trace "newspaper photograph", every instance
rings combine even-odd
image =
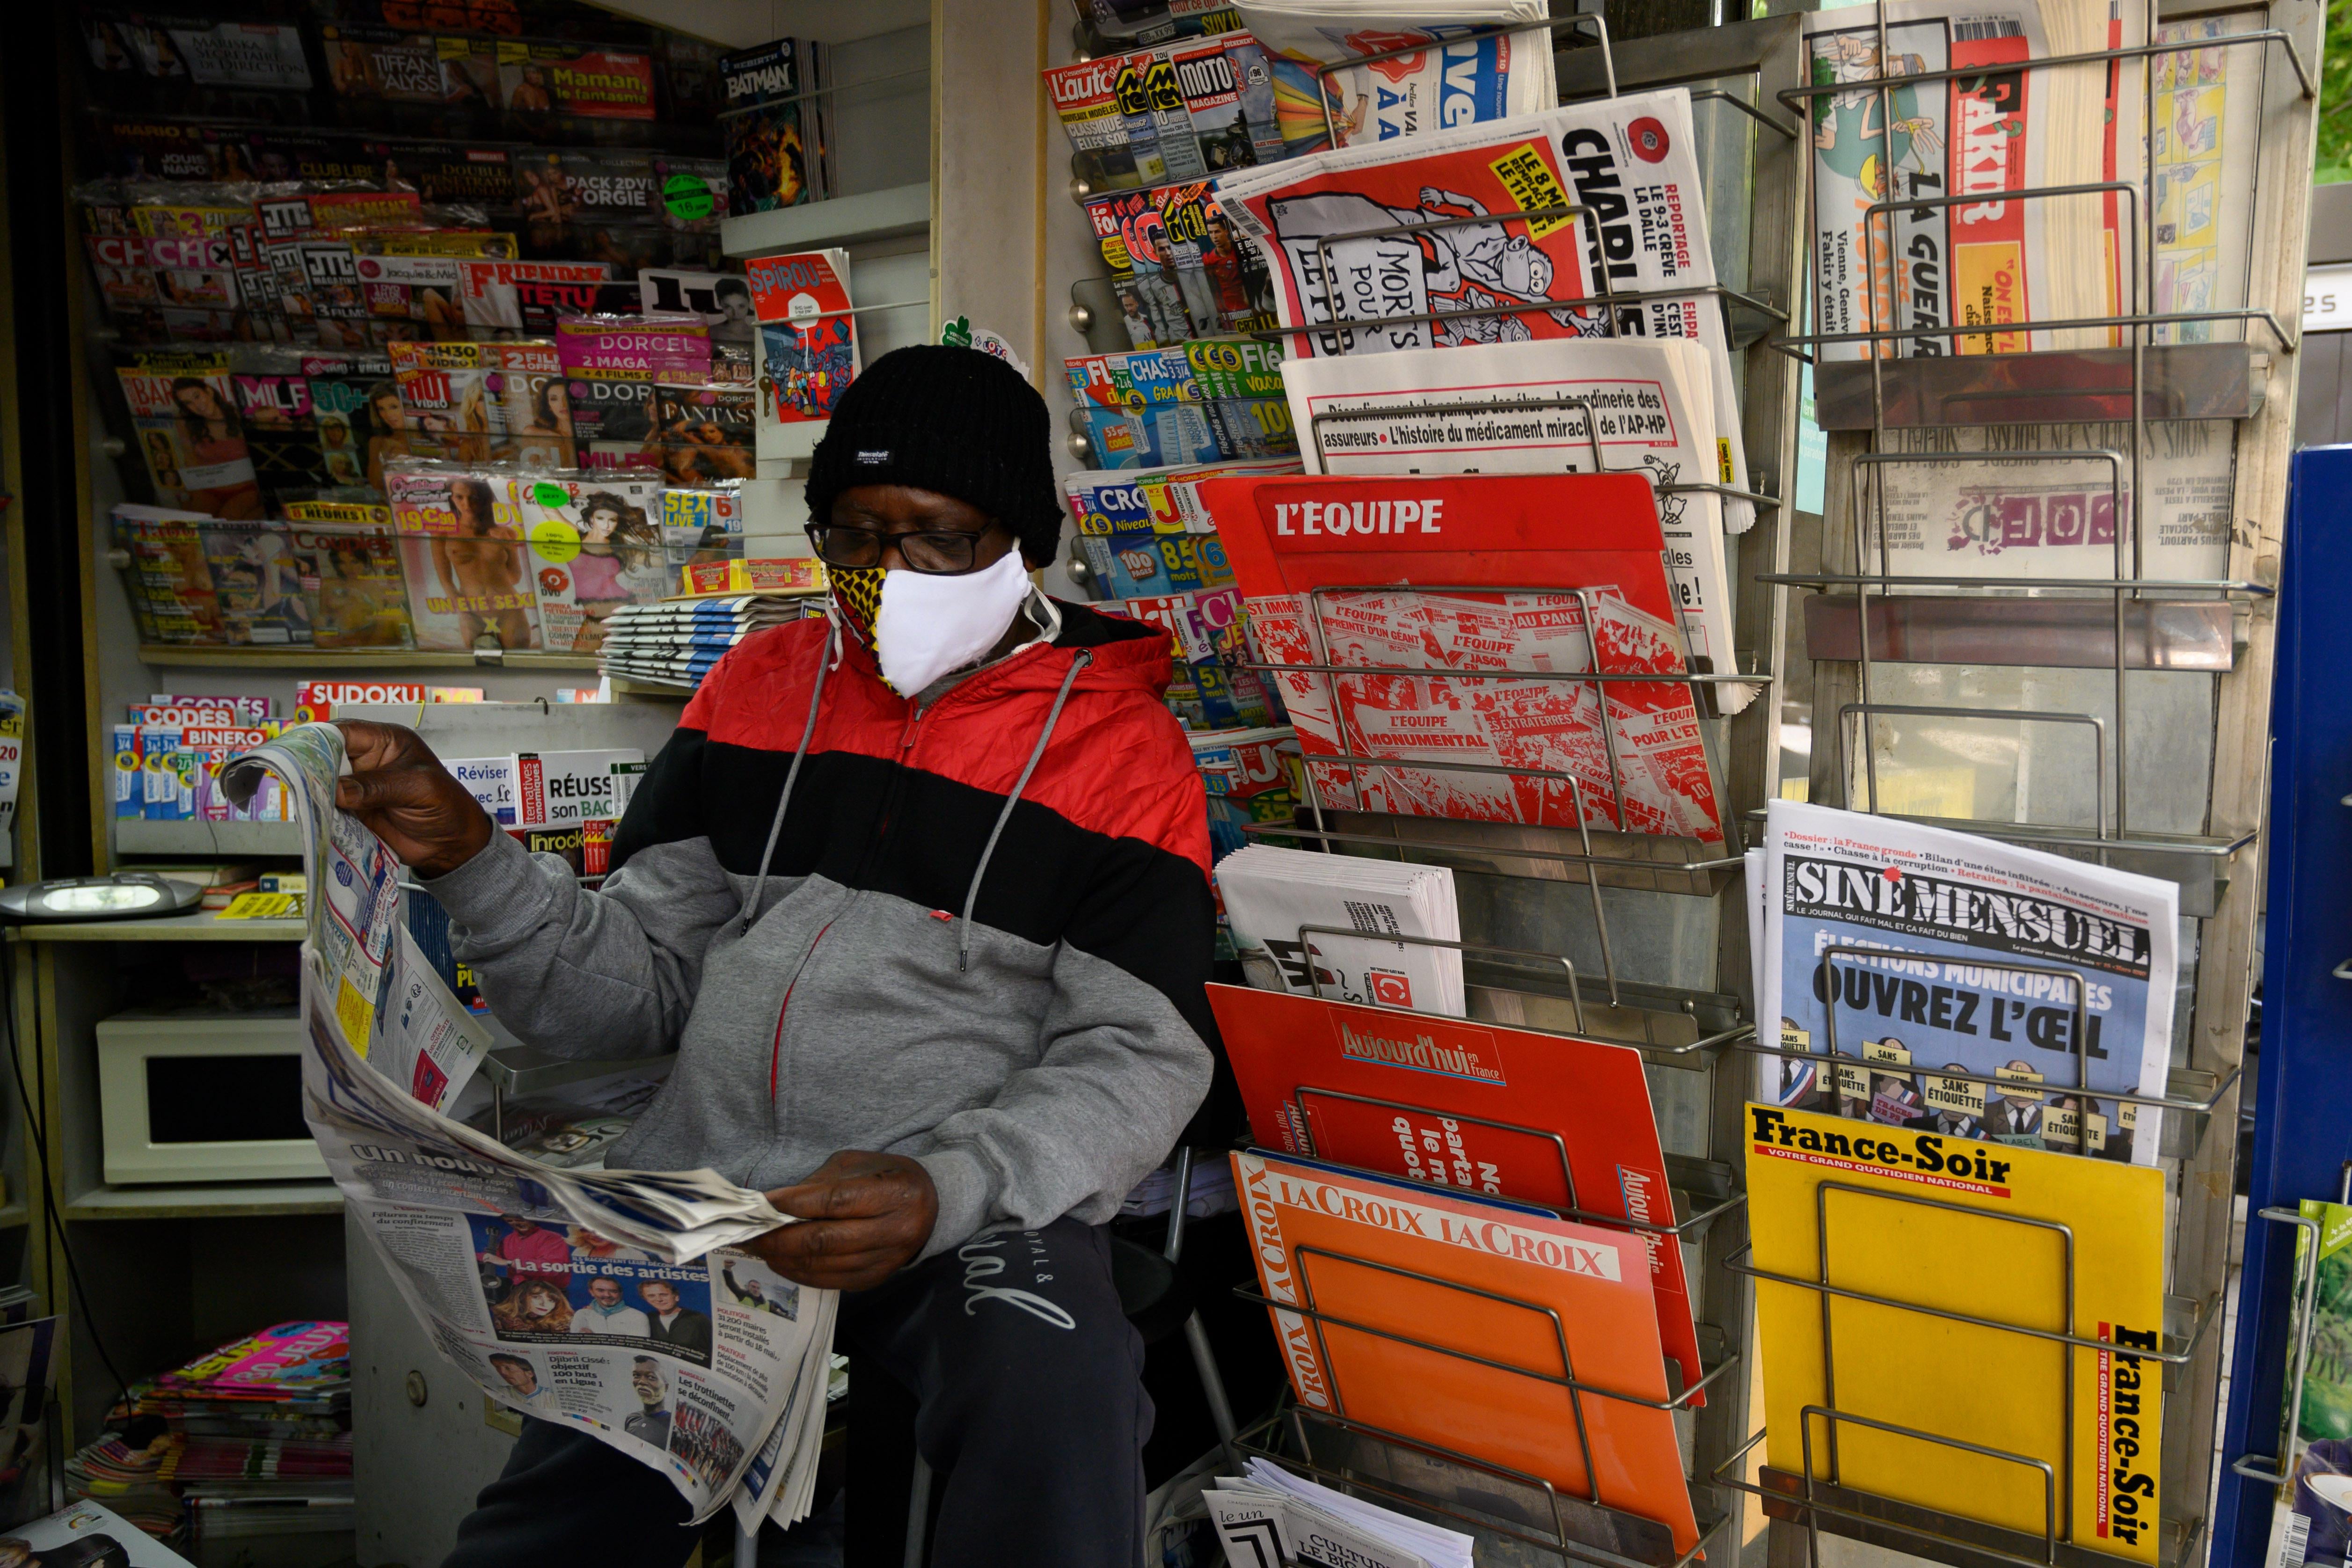
[[[335,780],[346,765],[341,733],[328,723],[302,724],[224,766],[223,784],[240,806],[273,774],[293,800],[312,888],[301,955],[304,1112],[331,1175],[429,1336],[446,1358],[500,1404],[587,1431],[666,1474],[701,1521],[731,1503],[748,1522],[774,1511],[788,1524],[811,1498],[836,1293],[796,1287],[740,1246],[788,1220],[759,1193],[739,1189],[709,1171],[657,1173],[557,1167],[526,1158],[443,1113],[487,1051],[487,1035],[418,948],[403,916],[398,860],[369,829],[334,806]]]
[[[1561,107],[1543,113],[1334,151],[1219,178],[1217,198],[1234,225],[1267,258],[1281,327],[1300,329],[1286,339],[1286,365],[1318,356],[1578,338],[1690,340],[1706,350],[1705,389],[1714,412],[1712,460],[1694,479],[1748,488],[1721,301],[1705,291],[1716,284],[1688,91],[1675,89]],[[1724,526],[1743,532],[1754,520],[1750,503],[1727,503]],[[1636,297],[1603,305],[1563,303],[1621,294]]]
[[[1855,495],[1866,551],[1863,569],[1901,576],[1993,576],[2021,580],[2133,576],[2171,580],[2211,580],[2227,577],[2234,500],[2235,442],[2231,425],[2223,420],[2147,423],[2138,471],[2147,507],[2137,507],[2128,422],[2025,425],[1897,427],[1884,432],[1885,450],[1925,457],[1949,452],[1953,460],[1857,464]],[[2046,454],[2114,452],[2122,462]],[[1883,546],[1880,504],[1873,486],[1884,487]]]
[[[1812,86],[1822,88],[1985,66],[1984,74],[1887,89],[1863,86],[1811,98],[1815,330],[1827,335],[1953,326],[1968,328],[2113,315],[2130,296],[2122,285],[2138,218],[2115,195],[2000,200],[2005,191],[2130,179],[2136,170],[2140,78],[2090,67],[2021,73],[2019,62],[2139,43],[2146,18],[2126,5],[2114,23],[2108,12],[2015,0],[1989,9],[1976,0],[1902,0],[1813,13],[1804,21]],[[2013,330],[1908,339],[1874,346],[1883,358],[2000,352],[2121,341],[2111,329],[2061,334]],[[1869,213],[1873,205],[1911,196],[1932,202],[1966,195],[1986,199]],[[1824,361],[1865,360],[1870,344],[1823,344]],[[2118,146],[2134,167],[2117,173]],[[2104,250],[2105,267],[2080,263]]]
[[[1704,349],[1687,341],[1544,340],[1462,349],[1286,361],[1284,378],[1307,471],[1330,475],[1496,472],[1591,473],[1600,469],[1641,473],[1655,486],[1708,481],[1715,431]],[[1695,670],[1712,673],[1733,670],[1723,498],[1706,491],[1657,497],[1676,608]],[[1755,688],[1726,683],[1715,688],[1726,714],[1744,709]]]
[[[2162,1093],[2170,1060],[2179,925],[2178,884],[1969,835],[1864,813],[1776,800],[1768,802],[1762,929],[1765,955],[1757,1018],[1792,1055],[1760,1057],[1759,1098],[1770,1103],[1944,1134],[2146,1165],[2157,1157],[2161,1117],[2112,1096]]]

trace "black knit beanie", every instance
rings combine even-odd
[[[828,522],[834,499],[843,491],[865,485],[900,485],[929,490],[965,501],[1003,523],[1017,537],[1024,557],[1034,567],[1050,562],[1057,549],[1064,517],[1051,461],[1051,418],[1044,399],[1012,365],[979,350],[944,345],[916,345],[892,350],[864,369],[838,398],[826,433],[814,450],[805,492],[811,520]]]

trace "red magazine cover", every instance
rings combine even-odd
[[[1534,1034],[1486,1023],[1213,984],[1207,993],[1256,1139],[1290,1153],[1480,1195],[1662,1225],[1675,1222],[1668,1181],[1639,1050],[1627,1046]],[[1637,1231],[1646,1249],[1661,1341],[1689,1387],[1703,1375],[1680,1248],[1670,1235]]]
[[[1249,612],[1251,635],[1265,663],[1292,665],[1358,665],[1459,675],[1275,674],[1326,805],[1399,814],[1577,827],[1573,778],[1581,789],[1585,823],[1719,843],[1721,819],[1688,686],[1668,681],[1573,682],[1555,674],[1679,674],[1685,667],[1654,492],[1638,475],[1551,475],[1233,478],[1199,485]],[[1359,767],[1310,760],[1339,754],[1474,767]],[[1325,594],[1310,617],[1310,590],[1365,588],[1366,592]]]
[[[761,355],[760,416],[762,421],[786,424],[828,420],[837,401],[859,370],[856,331],[847,287],[848,261],[845,251],[835,249],[756,258],[747,264]]]

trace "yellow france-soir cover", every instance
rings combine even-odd
[[[1876,1297],[2116,1345],[2101,1351],[1762,1279],[1756,1288],[1769,1467],[1795,1475],[1807,1464],[1801,1413],[1816,1406],[2048,1463],[2054,1484],[2036,1467],[1813,1413],[1809,1419],[1812,1475],[1853,1489],[2041,1536],[2053,1502],[2060,1541],[2150,1564],[2158,1559],[2161,1363],[2127,1352],[2161,1347],[2164,1185],[2162,1170],[1749,1103],[1746,1162],[1754,1261],[1760,1270]]]

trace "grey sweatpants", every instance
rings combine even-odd
[[[1144,1346],[1122,1313],[1111,1276],[1108,1231],[1066,1218],[1037,1230],[994,1232],[914,1267],[877,1288],[842,1298],[835,1348],[892,1378],[916,1397],[916,1444],[942,1488],[929,1561],[937,1568],[1034,1562],[1075,1568],[1131,1568],[1139,1560],[1143,1495],[1141,1452],[1154,1413],[1140,1383]],[[517,1563],[610,1563],[637,1568],[674,1568],[687,1560],[700,1532],[685,1528],[689,1509],[669,1481],[651,1468],[572,1427],[530,1418],[501,1476],[482,1491],[443,1568],[512,1568]]]

